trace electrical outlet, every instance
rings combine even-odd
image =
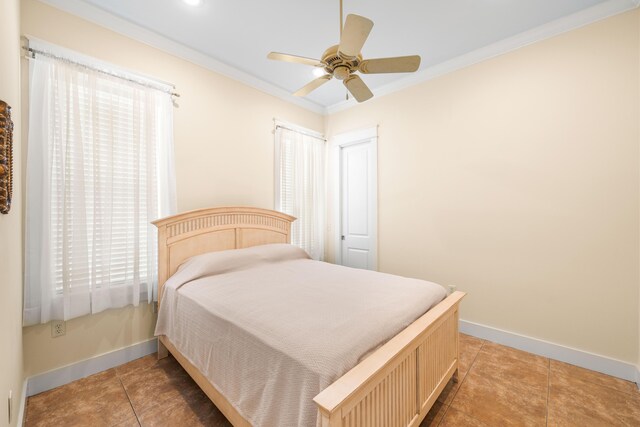
[[[61,320],[55,320],[51,322],[51,337],[53,338],[65,335],[66,333],[66,322]]]
[[[12,409],[13,405],[12,400],[12,390],[9,390],[8,401],[8,421],[9,425],[11,425],[12,419]]]

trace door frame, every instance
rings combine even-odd
[[[371,219],[373,223],[372,231],[372,270],[377,271],[378,261],[378,176],[377,143],[378,137],[377,126],[339,134],[331,138],[330,150],[331,162],[335,166],[332,177],[333,184],[331,189],[332,195],[332,202],[334,207],[333,222],[335,224],[333,240],[335,259],[336,263],[342,265],[342,169],[342,148],[360,143],[369,142],[373,148],[373,187],[372,191],[373,195],[372,200],[369,200],[369,208],[372,212]]]

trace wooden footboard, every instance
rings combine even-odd
[[[459,304],[465,293],[455,292],[323,391],[314,398],[320,412],[323,427],[350,426],[418,426],[424,418],[451,377],[457,372],[459,354],[458,331]]]

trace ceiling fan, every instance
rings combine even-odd
[[[295,92],[293,96],[305,96],[333,78],[342,80],[347,89],[358,102],[363,102],[371,98],[373,94],[356,72],[365,74],[415,72],[419,67],[421,59],[418,55],[372,59],[362,59],[361,50],[374,24],[371,20],[361,16],[353,14],[347,16],[343,27],[342,10],[342,0],[340,0],[340,44],[332,46],[323,53],[321,60],[275,52],[268,53],[268,59],[304,64],[319,67],[327,73],[315,79]]]

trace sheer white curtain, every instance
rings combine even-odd
[[[324,256],[325,222],[325,162],[326,150],[324,138],[316,137],[301,131],[292,130],[276,125],[275,137],[276,181],[276,210],[295,216],[297,220],[292,224],[292,243],[304,249],[313,259],[322,260]]]
[[[31,325],[55,319],[67,319],[112,308],[153,300],[157,276],[156,232],[150,221],[175,212],[175,188],[173,172],[173,104],[168,93],[61,60],[39,55],[31,61],[30,82],[26,204],[26,258],[24,312],[24,325]]]

